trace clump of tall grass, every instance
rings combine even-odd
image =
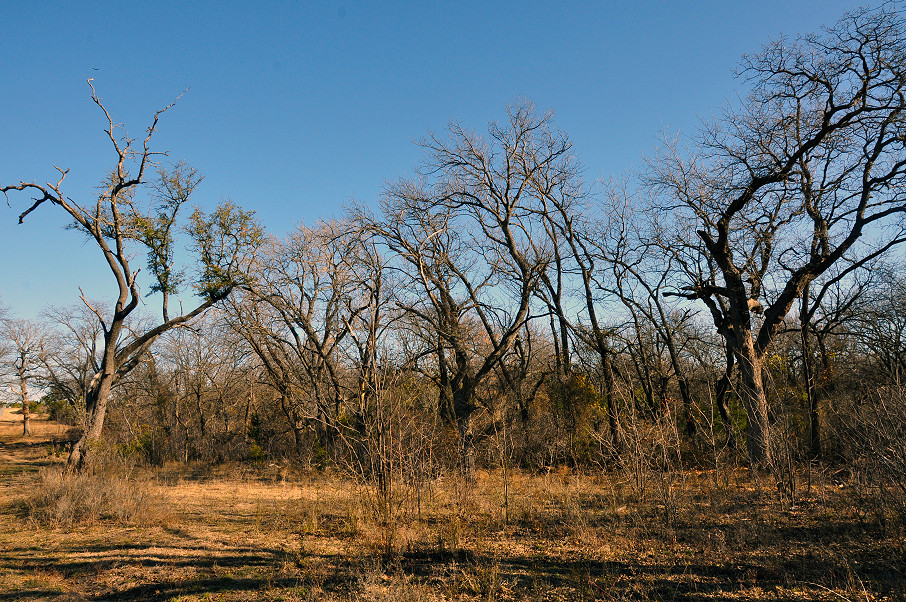
[[[80,473],[70,473],[58,467],[48,467],[40,470],[35,488],[26,498],[23,505],[28,520],[36,526],[54,528],[102,522],[123,525],[145,526],[165,523],[169,515],[166,501],[162,495],[154,491],[151,481],[123,469],[110,468]]]

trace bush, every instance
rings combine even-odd
[[[59,527],[70,527],[76,524],[108,521],[121,525],[147,525],[165,522],[167,515],[167,506],[163,497],[152,491],[150,481],[138,479],[134,476],[109,470],[80,473],[68,473],[57,467],[49,467],[40,470],[38,488],[25,500],[24,505],[28,519],[36,525],[52,528]]]
[[[846,419],[837,421],[851,462],[851,472],[858,492],[874,502],[878,517],[884,526],[906,527],[906,390],[902,385],[881,388],[865,396],[855,407],[851,408]]]
[[[69,400],[52,395],[46,395],[41,401],[47,411],[49,419],[58,423],[70,426],[76,426],[82,424],[84,416],[84,410],[79,408]]]
[[[267,452],[262,449],[257,442],[253,442],[250,443],[246,460],[254,464],[262,464],[267,460],[268,456]]]

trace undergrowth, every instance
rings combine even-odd
[[[48,467],[40,470],[35,488],[24,500],[24,509],[28,520],[35,526],[50,528],[69,527],[79,524],[110,522],[120,525],[142,526],[165,523],[169,515],[164,497],[156,492],[149,481],[130,472],[109,470],[80,473],[70,473],[58,467]]]

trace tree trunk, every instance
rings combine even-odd
[[[103,375],[99,373],[96,377],[98,381],[95,386],[90,387],[86,395],[86,410],[85,427],[80,438],[73,446],[67,461],[67,469],[72,472],[82,472],[87,466],[87,461],[92,442],[100,440],[103,428],[107,406],[113,383],[113,375]]]
[[[696,448],[696,427],[693,408],[694,404],[689,389],[687,380],[676,372],[676,367],[673,368],[678,377],[678,384],[682,400],[684,428],[683,431],[685,437],[692,447]]]
[[[474,438],[471,419],[475,409],[472,397],[474,388],[470,385],[464,385],[453,389],[452,397],[459,439],[458,450],[461,476],[470,481],[474,478],[475,459]]]
[[[608,426],[609,428],[611,441],[614,451],[618,454],[622,452],[622,442],[619,432],[617,421],[617,408],[615,407],[614,386],[614,375],[610,352],[608,346],[604,343],[599,349],[602,364],[605,400],[607,408]]]
[[[23,430],[23,436],[29,436],[32,434],[31,423],[31,418],[27,388],[27,382],[24,376],[20,376],[20,393],[22,400]]]
[[[732,450],[737,450],[734,428],[726,406],[726,400],[730,387],[732,374],[735,361],[735,356],[730,345],[728,345],[726,355],[726,365],[724,373],[718,382],[715,399],[715,403],[725,429],[726,435],[726,445]]]
[[[439,337],[437,352],[439,374],[438,377],[438,386],[439,394],[438,401],[440,417],[444,423],[452,425],[456,420],[456,414],[453,405],[451,386],[451,381],[447,364],[446,355],[443,346],[443,342]]]
[[[737,333],[740,343],[735,351],[737,357],[741,379],[741,398],[747,414],[747,449],[752,466],[770,465],[772,461],[768,415],[768,406],[766,394],[763,383],[763,358],[756,352],[750,331]]]
[[[803,375],[809,419],[809,455],[811,459],[818,459],[821,453],[820,430],[818,407],[818,393],[813,371],[811,350],[808,331],[808,322],[801,322],[808,313],[808,304],[809,286],[806,286],[802,294],[800,317],[800,327]]]

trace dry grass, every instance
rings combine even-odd
[[[44,434],[24,441],[0,422],[0,550],[0,600],[750,600],[845,600],[904,599],[904,542],[884,531],[855,503],[848,486],[813,473],[810,490],[802,489],[791,506],[766,486],[759,491],[746,471],[684,473],[667,478],[652,474],[653,487],[641,503],[631,483],[604,475],[564,471],[541,475],[513,473],[506,505],[498,473],[480,472],[472,485],[444,477],[416,491],[399,486],[392,524],[378,520],[368,511],[370,490],[334,475],[289,474],[275,466],[253,473],[241,467],[169,467],[131,474],[131,482],[167,510],[155,520],[135,520],[101,512],[89,521],[31,523],[22,511],[23,501],[41,490],[41,467],[58,463],[45,442],[52,425],[38,424]],[[387,555],[388,530],[392,553]]]
[[[149,481],[128,473],[122,473],[112,470],[81,474],[70,474],[57,467],[48,467],[40,469],[38,481],[32,493],[26,497],[23,503],[23,510],[29,521],[35,526],[54,528],[67,527],[82,523],[109,522],[119,526],[134,526],[164,524],[171,515],[168,511],[167,500],[157,492]]]

